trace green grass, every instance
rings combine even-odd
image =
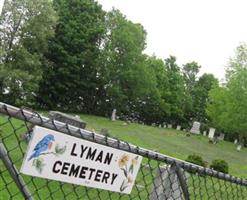
[[[95,129],[98,133],[102,128],[107,128],[111,136],[115,137],[128,142],[148,149],[157,151],[180,159],[184,159],[190,154],[196,153],[202,156],[209,163],[214,159],[225,159],[229,164],[231,174],[240,177],[247,178],[247,152],[245,148],[241,152],[237,152],[233,143],[223,141],[216,145],[209,144],[207,138],[202,136],[195,136],[187,137],[184,132],[170,129],[164,129],[136,124],[131,124],[124,126],[122,121],[117,121],[113,122],[105,118],[86,115],[81,115],[82,119],[87,122],[87,130]],[[152,185],[157,172],[157,167],[164,164],[153,160],[143,159],[142,166],[148,163],[152,166],[152,170],[147,170],[143,167],[140,170],[137,177],[136,184],[130,196],[111,192],[83,187],[74,186],[70,184],[61,184],[57,182],[23,175],[24,180],[35,199],[96,199],[123,199],[147,199],[148,195],[152,190]],[[240,190],[236,185],[232,186],[228,183],[209,177],[199,177],[196,175],[190,175],[188,182],[191,199],[235,199],[233,195],[237,195]],[[0,115],[0,137],[3,141],[15,166],[19,169],[27,146],[26,142],[21,139],[21,135],[26,132],[26,125],[21,121],[13,119],[9,119]],[[22,197],[3,164],[0,159],[0,200],[11,199],[22,200]],[[225,192],[224,188],[228,188],[230,190]]]
[[[208,138],[201,135],[192,135],[189,137],[186,136],[185,132],[172,129],[166,129],[142,125],[137,124],[133,123],[129,125],[124,126],[122,121],[117,121],[113,122],[106,118],[86,115],[81,115],[81,118],[87,122],[87,129],[91,130],[94,129],[98,132],[103,128],[107,128],[111,136],[116,137],[123,140],[138,146],[152,150],[156,150],[161,153],[181,159],[186,159],[188,155],[195,153],[201,155],[205,161],[206,161],[210,164],[212,160],[217,159],[223,159],[227,161],[229,165],[229,173],[232,175],[244,178],[247,178],[247,149],[243,148],[240,152],[236,151],[236,147],[232,142],[222,141],[215,145],[208,143]]]

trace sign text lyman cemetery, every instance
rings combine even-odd
[[[77,138],[55,131],[36,126],[33,131],[31,140],[28,147],[21,169],[23,174],[45,178],[60,181],[91,187],[129,194],[131,191],[141,163],[142,157],[137,155],[116,149]]]

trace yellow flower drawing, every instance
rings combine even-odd
[[[129,175],[127,179],[128,179],[128,183],[132,183],[133,181],[133,180],[132,176]]]
[[[118,164],[120,168],[124,167],[127,163],[129,160],[129,156],[127,154],[123,154],[118,161]]]
[[[131,161],[131,163],[133,166],[137,165],[137,159],[133,158]]]
[[[134,181],[133,178],[135,165],[136,167],[138,163],[138,156],[133,157],[129,157],[129,155],[125,154],[124,154],[119,158],[118,163],[118,164],[120,168],[123,172],[125,177],[124,178],[120,187],[120,191],[124,191],[127,188],[133,184]]]

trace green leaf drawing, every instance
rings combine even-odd
[[[32,164],[40,174],[41,172],[42,174],[43,168],[45,165],[42,158],[36,158],[38,159],[34,159]]]
[[[55,149],[55,154],[61,155],[62,154],[66,151],[66,146],[67,145],[61,146],[58,144],[56,144]]]

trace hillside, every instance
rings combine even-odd
[[[229,165],[230,169],[229,170],[230,174],[241,177],[247,178],[247,150],[245,147],[241,152],[237,152],[234,144],[229,142],[223,141],[216,145],[210,144],[209,145],[207,137],[193,135],[189,137],[186,136],[185,132],[171,129],[167,129],[161,128],[142,125],[133,123],[128,125],[123,125],[123,121],[117,121],[113,122],[106,118],[87,115],[81,115],[81,118],[87,122],[87,129],[90,130],[94,129],[97,133],[103,128],[107,128],[111,136],[116,137],[120,139],[136,145],[163,153],[167,155],[175,157],[181,159],[186,159],[187,155],[195,153],[200,155],[209,163],[215,159],[223,159],[227,161]]]

